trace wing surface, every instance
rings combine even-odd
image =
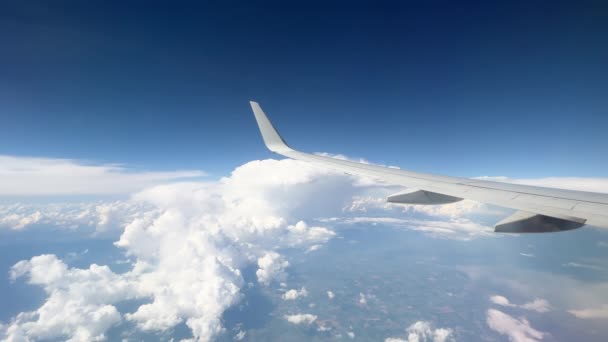
[[[348,174],[367,176],[391,184],[400,185],[410,189],[388,197],[388,202],[412,204],[441,204],[450,203],[463,199],[468,199],[499,206],[515,209],[515,213],[497,224],[496,231],[524,233],[529,232],[550,232],[574,229],[586,225],[608,228],[608,194],[540,187],[422,173],[356,162],[301,152],[290,148],[279,134],[257,102],[250,103],[264,141],[268,149],[275,153],[294,159],[306,161],[341,171]]]

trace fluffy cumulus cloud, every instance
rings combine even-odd
[[[138,291],[135,283],[126,277],[115,274],[106,266],[91,265],[88,269],[71,269],[53,255],[40,255],[25,261],[20,261],[12,267],[10,275],[12,280],[22,277],[27,277],[28,283],[42,287],[48,296],[46,302],[35,311],[20,313],[4,328],[6,339],[16,341],[32,339],[56,339],[67,336],[70,341],[92,341],[105,339],[104,332],[121,321],[121,315],[113,304],[120,301],[138,297]]]
[[[486,321],[489,327],[499,333],[499,334],[507,336],[512,342],[533,342],[541,340],[545,334],[533,328],[525,318],[518,319],[496,309],[489,309],[486,314]]]
[[[301,297],[306,297],[308,294],[307,289],[303,287],[299,290],[295,289],[291,289],[285,292],[281,297],[285,300],[295,300]]]
[[[311,324],[317,320],[317,316],[316,315],[308,314],[295,314],[291,315],[285,315],[284,318],[290,323],[298,325],[303,324],[307,325]]]
[[[398,217],[361,216],[324,218],[319,221],[323,222],[350,225],[363,224],[380,225],[388,225],[393,227],[413,230],[422,232],[433,237],[463,240],[469,240],[473,238],[496,236],[493,232],[493,228],[465,217],[456,217],[452,218],[436,217],[418,218],[405,216],[402,212]]]
[[[386,338],[384,342],[442,342],[453,341],[453,333],[452,329],[440,328],[433,329],[433,328],[430,322],[422,321],[418,321],[408,327],[406,331],[407,335],[407,338],[393,337]]]
[[[545,312],[550,311],[551,308],[549,303],[547,300],[538,298],[533,300],[534,301],[529,302],[519,305],[511,303],[505,296],[495,295],[490,297],[491,302],[497,305],[508,307],[514,307],[538,312],[542,313]]]
[[[0,184],[0,196],[74,195],[91,194],[106,194],[131,193],[153,185],[186,178],[200,177],[205,175],[202,171],[193,170],[162,172],[136,171],[114,164],[95,164],[69,159],[36,158],[30,157],[20,157],[0,155],[0,177],[4,180]]]
[[[47,293],[46,301],[36,310],[19,314],[3,326],[1,333],[10,340],[21,337],[34,339],[57,338],[78,341],[101,339],[109,327],[129,321],[142,331],[160,332],[185,322],[196,340],[207,341],[223,332],[221,317],[225,310],[239,301],[244,280],[241,270],[248,266],[257,267],[257,280],[265,286],[284,277],[289,262],[280,253],[283,248],[307,248],[327,242],[336,234],[326,227],[312,226],[300,220],[314,214],[301,208],[324,187],[345,186],[351,182],[343,176],[336,183],[322,171],[298,162],[269,160],[249,163],[238,168],[228,177],[210,183],[192,182],[156,186],[136,194],[128,204],[140,207],[136,215],[127,216],[127,224],[115,245],[133,260],[132,269],[119,275],[107,267],[94,265],[87,269],[71,268],[53,255],[38,256],[15,264],[10,275],[15,280],[24,279],[31,284],[43,287]],[[115,304],[130,299],[138,299],[144,302],[131,312],[119,312]],[[321,202],[318,210],[325,210],[327,205]],[[327,201],[340,200],[334,197]]]
[[[286,276],[285,269],[289,266],[289,262],[285,260],[281,255],[275,252],[268,252],[258,259],[257,262],[259,269],[255,272],[259,282],[267,285],[273,280],[284,280]]]

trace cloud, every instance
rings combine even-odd
[[[8,339],[55,339],[68,335],[70,341],[84,341],[101,340],[105,338],[104,333],[111,327],[122,321],[121,315],[113,304],[123,300],[137,297],[138,292],[134,284],[126,278],[115,274],[106,266],[91,265],[88,269],[71,269],[53,255],[41,255],[26,261],[20,261],[11,268],[10,277],[13,281],[21,277],[27,277],[29,284],[41,286],[48,295],[46,302],[35,311],[20,313],[6,326],[5,333]]]
[[[604,270],[605,268],[599,266],[574,262],[570,262],[562,264],[563,267],[577,268],[581,268],[593,270],[598,271]]]
[[[329,223],[350,225],[361,224],[370,224],[374,225],[378,224],[389,225],[398,228],[409,229],[426,233],[428,235],[433,237],[463,240],[468,240],[472,238],[494,236],[492,228],[480,223],[464,218],[452,218],[440,220],[439,219],[398,217],[363,217],[358,216],[354,217],[336,217],[319,219],[319,221]]]
[[[549,302],[543,299],[536,299],[531,302],[526,303],[519,306],[521,308],[538,312],[546,312],[550,311],[550,307]]]
[[[541,340],[545,334],[531,327],[529,323],[525,318],[517,319],[510,316],[498,310],[492,309],[488,309],[486,315],[486,322],[491,329],[502,335],[508,336],[511,342],[533,342]]]
[[[407,339],[404,339],[396,337],[390,337],[385,339],[385,342],[427,342],[425,341],[434,342],[442,342],[453,341],[452,333],[453,334],[452,329],[441,328],[433,329],[431,323],[424,321],[418,321],[408,327],[406,331],[407,335]]]
[[[302,297],[306,297],[308,294],[307,290],[303,287],[299,290],[295,289],[291,289],[285,292],[281,297],[285,300],[295,300],[298,298]]]
[[[259,282],[263,284],[267,285],[273,280],[284,280],[286,276],[285,269],[289,266],[289,262],[285,260],[282,256],[275,252],[268,252],[263,256],[259,258],[257,262],[259,269],[255,272]]]
[[[526,257],[532,258],[536,256],[535,255],[531,253],[525,253],[521,252],[520,255]]]
[[[0,184],[0,196],[42,196],[55,195],[126,194],[134,192],[153,185],[191,178],[201,177],[205,175],[203,171],[193,170],[158,172],[133,170],[116,164],[89,164],[77,160],[10,156],[0,155],[0,176],[3,180]]]
[[[509,266],[502,267],[498,273],[494,267],[462,266],[457,268],[468,276],[470,280],[489,288],[508,288],[510,292],[517,293],[520,297],[541,298],[548,298],[551,302],[551,306],[557,308],[566,308],[570,310],[596,309],[608,304],[608,281],[589,281],[585,279],[579,279],[568,273],[556,273],[552,271],[531,270],[519,267]]]
[[[304,324],[308,325],[311,324],[316,321],[318,317],[316,315],[308,314],[295,314],[293,315],[285,315],[284,318],[290,323],[298,325],[300,324]]]
[[[243,340],[246,336],[246,332],[241,330],[234,336],[234,340],[236,341],[240,341]]]
[[[359,300],[358,302],[363,305],[366,305],[367,304],[367,300],[366,296],[362,293],[360,293],[359,296]]]
[[[423,214],[428,216],[451,217],[455,218],[471,214],[478,214],[482,213],[491,214],[499,214],[500,212],[491,210],[485,204],[469,200],[464,200],[450,204],[440,205],[418,205],[398,204],[386,202],[386,197],[399,189],[394,187],[383,184],[379,184],[376,186],[383,187],[376,191],[378,194],[354,197],[352,202],[345,208],[345,211],[352,212],[361,212],[365,213],[376,210],[393,211],[412,214],[414,213]]]
[[[308,253],[318,250],[323,246],[321,245],[314,245],[310,246],[307,250],[307,254]]]
[[[608,305],[603,305],[603,306],[592,308],[583,309],[575,310],[569,310],[568,312],[580,319],[608,319]]]
[[[490,297],[490,301],[494,303],[495,304],[503,306],[513,306],[506,297],[498,295],[495,295]]]
[[[195,340],[208,341],[223,333],[222,316],[225,310],[239,302],[243,295],[241,289],[245,284],[243,269],[255,266],[257,282],[265,286],[273,286],[275,281],[286,281],[289,262],[281,251],[287,248],[297,248],[303,251],[321,246],[337,235],[329,226],[339,223],[382,223],[408,227],[437,237],[454,236],[465,238],[487,234],[488,228],[453,213],[460,211],[477,212],[465,203],[456,211],[431,211],[423,218],[404,218],[403,209],[391,206],[384,208],[368,208],[367,213],[382,213],[382,216],[352,216],[361,212],[344,209],[352,207],[353,198],[365,198],[375,184],[292,160],[265,160],[246,163],[218,181],[170,183],[150,186],[123,201],[50,205],[42,206],[19,204],[0,207],[0,226],[21,230],[38,225],[51,225],[67,229],[90,227],[96,231],[103,231],[115,227],[120,235],[115,244],[132,262],[131,269],[119,274],[102,265],[92,265],[88,268],[72,268],[53,255],[43,255],[19,262],[12,268],[11,277],[14,281],[25,280],[32,285],[42,287],[46,293],[46,299],[38,309],[17,314],[2,326],[0,336],[9,339],[66,339],[75,341],[101,339],[111,327],[128,322],[140,330],[154,333],[168,330],[183,323],[191,330]],[[165,177],[151,177],[114,166],[88,166],[61,159],[58,169],[66,172],[62,165],[76,165],[73,185],[65,185],[65,193],[76,193],[91,172],[98,172],[100,179],[111,179],[122,186],[94,183],[92,188],[109,186],[108,192],[133,191],[140,187],[175,180],[175,174]],[[120,303],[133,298],[143,303],[128,312],[119,312]],[[49,178],[40,172],[40,184],[55,179],[51,172]],[[305,322],[317,316],[308,314],[295,315]],[[433,329],[433,334],[438,330],[439,338],[447,333],[443,329]],[[343,214],[341,219],[316,220],[324,217],[334,218]],[[145,181],[136,180],[133,175],[140,175]],[[51,186],[44,193],[55,193]]]
[[[20,336],[31,339],[43,339],[50,335],[57,339],[86,340],[101,339],[107,330],[118,323],[131,322],[141,331],[154,332],[166,331],[184,322],[198,341],[208,341],[224,332],[221,318],[225,310],[239,302],[242,297],[241,289],[245,283],[242,272],[245,267],[257,266],[256,277],[261,284],[267,285],[286,276],[287,261],[280,251],[286,248],[307,249],[314,245],[321,245],[336,235],[327,227],[311,226],[298,219],[314,217],[315,212],[305,205],[309,198],[332,186],[325,183],[326,173],[298,162],[269,160],[252,162],[239,167],[229,176],[215,182],[194,182],[159,185],[137,193],[124,205],[134,210],[134,215],[127,215],[122,233],[115,243],[133,261],[132,269],[118,275],[106,266],[91,265],[89,269],[71,268],[53,255],[40,256],[19,262],[13,267],[11,277],[16,281],[25,277],[30,284],[43,287],[47,293],[44,303],[34,311],[17,314],[3,330],[4,338],[15,339]],[[119,312],[116,303],[136,298],[144,303],[129,312]],[[92,207],[84,217],[108,212]],[[343,178],[334,185],[347,188],[350,181]],[[346,201],[351,195],[347,192],[336,192]],[[326,210],[328,205],[319,198],[320,210]],[[325,201],[337,200],[335,196]]]
[[[511,303],[506,297],[498,295],[490,296],[490,301],[495,304],[500,306],[521,308],[527,310],[535,311],[541,313],[550,311],[550,305],[548,301],[544,299],[536,299],[530,302],[519,305]]]
[[[335,294],[331,291],[327,291],[327,295],[329,299],[333,299],[335,296]]]
[[[51,226],[67,230],[88,229],[99,233],[119,229],[151,208],[143,204],[129,201],[111,201],[109,202],[56,203],[46,204],[30,204],[20,203],[0,205],[0,229],[5,228],[13,230],[23,230],[35,226]]]

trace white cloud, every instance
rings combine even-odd
[[[16,230],[23,230],[35,225],[53,226],[64,229],[73,230],[87,228],[100,233],[111,230],[117,230],[149,210],[153,209],[143,204],[130,201],[110,201],[112,202],[75,203],[43,204],[29,204],[19,203],[4,205],[0,205],[0,229],[5,228]]]
[[[234,336],[234,340],[236,341],[240,341],[244,339],[246,335],[246,332],[244,331],[240,331]]]
[[[495,304],[503,306],[512,306],[507,298],[503,296],[497,295],[495,295],[490,297],[490,301],[494,303]]]
[[[486,321],[489,327],[502,335],[508,336],[512,342],[533,342],[541,340],[544,335],[544,333],[532,328],[529,323],[525,318],[517,319],[498,310],[493,309],[489,309],[486,314]]]
[[[186,182],[157,185],[139,192],[126,201],[38,206],[32,205],[0,206],[0,226],[19,230],[36,225],[48,224],[69,229],[85,226],[100,231],[114,227],[123,227],[122,233],[115,244],[133,261],[132,269],[118,275],[105,266],[92,265],[88,268],[71,268],[54,256],[39,256],[18,263],[13,267],[11,277],[15,280],[26,278],[31,284],[44,288],[47,294],[45,302],[36,310],[20,313],[3,326],[0,337],[40,339],[47,338],[81,340],[101,339],[109,328],[126,320],[141,330],[155,332],[168,330],[183,322],[190,328],[196,340],[207,341],[224,331],[221,318],[225,310],[241,300],[241,288],[246,285],[241,271],[247,266],[257,266],[256,275],[260,283],[269,285],[284,280],[289,262],[280,252],[285,248],[300,248],[304,251],[322,245],[336,235],[327,227],[307,224],[318,218],[357,213],[347,209],[353,198],[364,197],[372,183],[314,167],[306,163],[290,160],[265,160],[250,162],[235,169],[230,176],[211,182]],[[135,172],[112,166],[87,166],[72,161],[60,160],[56,165],[61,174],[74,170],[74,179],[62,180],[45,168],[54,166],[52,162],[35,172],[43,185],[55,179],[63,190],[50,186],[34,194],[69,194],[82,193],[82,185],[92,174],[99,175],[100,181],[87,190],[96,193],[107,187],[107,193],[128,192],[150,184],[155,184],[193,175],[181,173],[156,174]],[[455,212],[476,212],[467,203],[453,211],[430,211],[427,216],[437,215],[435,219],[404,219],[403,209],[388,206],[380,209],[385,215],[380,217],[347,217],[335,220],[317,220],[321,225],[348,222],[388,223],[396,225],[406,225],[435,236],[458,236],[466,238],[487,233],[487,227],[458,216]],[[117,312],[117,302],[137,298],[145,302],[131,312]],[[317,318],[313,314],[293,315],[301,324]],[[450,336],[449,329],[432,329],[433,336]],[[16,180],[27,175],[14,176]]]
[[[347,336],[352,339],[356,338],[355,337],[355,333],[351,331],[349,331],[348,333],[347,331]]]
[[[335,294],[331,291],[327,291],[327,295],[329,299],[333,299],[335,296]]]
[[[309,253],[317,250],[321,248],[323,246],[321,245],[313,245],[308,248],[307,253]]]
[[[580,319],[608,319],[608,305],[603,305],[603,306],[592,308],[573,310],[569,310],[568,312]]]
[[[367,304],[367,300],[366,296],[362,293],[360,293],[359,296],[359,303],[363,305],[366,305]]]
[[[122,321],[121,315],[113,304],[120,301],[137,297],[136,285],[128,279],[115,274],[106,266],[91,265],[88,269],[70,269],[53,255],[40,255],[28,261],[20,261],[11,268],[10,276],[12,280],[26,276],[30,284],[42,286],[48,296],[46,302],[35,311],[20,313],[7,326],[5,334],[8,340],[22,338],[45,339],[57,339],[64,336],[69,336],[69,341],[84,341],[101,340],[105,338],[104,333],[108,329]]]
[[[295,314],[293,315],[285,315],[284,318],[290,323],[298,325],[300,324],[304,324],[308,325],[311,324],[317,320],[317,316],[316,315],[308,314]]]
[[[196,182],[159,185],[136,194],[128,203],[136,208],[133,215],[127,215],[125,228],[116,244],[133,262],[132,269],[122,274],[113,273],[108,267],[92,265],[89,269],[69,268],[54,256],[41,256],[17,263],[12,272],[12,279],[28,278],[30,283],[47,288],[47,298],[41,307],[33,311],[17,314],[2,332],[5,338],[12,339],[21,336],[33,339],[53,336],[58,339],[89,340],[102,337],[108,328],[125,320],[134,323],[140,330],[154,332],[165,331],[183,322],[190,328],[196,340],[207,341],[224,331],[221,319],[223,312],[242,298],[241,289],[245,284],[241,270],[250,265],[258,265],[257,276],[260,283],[267,284],[284,276],[288,262],[278,251],[289,247],[307,249],[313,245],[321,245],[336,234],[325,227],[310,226],[295,217],[314,218],[308,207],[301,209],[311,196],[315,196],[325,187],[340,186],[348,189],[349,181],[324,181],[326,173],[298,162],[269,160],[248,163],[236,169],[231,175],[216,182]],[[138,298],[146,302],[131,312],[119,313],[114,304],[132,298]],[[83,217],[109,212],[92,207]],[[321,200],[317,200],[322,211],[329,207]],[[345,201],[351,194],[336,191]],[[38,271],[43,260],[45,272]],[[335,196],[325,200],[330,202],[340,198]]]
[[[431,323],[424,321],[418,321],[408,327],[406,331],[407,335],[407,339],[404,339],[396,337],[390,337],[385,339],[385,342],[442,342],[453,341],[452,333],[453,334],[452,329],[442,328],[433,329]]]
[[[392,186],[387,186],[384,184],[377,184],[378,189],[371,195],[353,197],[352,202],[343,209],[348,212],[361,212],[365,213],[376,210],[402,212],[413,214],[423,214],[427,216],[431,216],[449,218],[457,218],[468,215],[475,214],[485,214],[498,215],[502,211],[492,210],[484,204],[470,200],[464,200],[450,204],[440,205],[414,205],[398,204],[386,202],[386,197],[399,189]]]
[[[299,290],[295,289],[291,289],[285,292],[281,297],[285,300],[295,300],[298,298],[302,297],[306,297],[308,294],[307,290],[303,287]]]
[[[256,271],[256,275],[260,283],[267,285],[273,280],[284,280],[286,276],[285,269],[289,266],[289,262],[284,259],[281,255],[275,252],[269,252],[264,255],[258,259],[258,265],[259,269]]]
[[[477,282],[482,282],[490,287],[508,288],[510,292],[516,293],[520,296],[532,298],[548,298],[556,308],[567,308],[571,310],[596,309],[608,303],[608,281],[589,281],[585,279],[578,279],[567,273],[556,273],[552,271],[532,270],[519,267],[502,267],[498,273],[494,267],[464,266],[457,269],[466,273],[471,280]]]
[[[602,270],[604,270],[604,268],[599,266],[574,262],[570,262],[562,264],[563,267],[577,268],[581,268],[599,271]]]
[[[536,299],[531,302],[530,302],[520,305],[520,309],[521,308],[528,310],[539,312],[546,312],[550,311],[550,307],[549,302],[543,299]]]
[[[0,155],[0,176],[3,180],[0,184],[0,196],[25,196],[103,194],[125,194],[140,190],[146,187],[187,178],[200,177],[205,175],[203,171],[194,170],[158,172],[132,170],[116,164],[89,164],[77,160],[10,156]]]
[[[322,323],[319,323],[317,329],[317,331],[322,332],[324,332],[332,330],[332,327],[330,325],[326,325]]]
[[[490,301],[495,304],[500,306],[521,308],[527,310],[539,312],[541,313],[550,311],[551,306],[547,300],[538,298],[533,300],[534,301],[529,302],[519,305],[511,303],[506,297],[498,295],[490,296]]]
[[[525,253],[521,252],[520,255],[526,257],[532,258],[536,256],[535,255],[531,253]]]

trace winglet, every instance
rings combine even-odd
[[[281,137],[267,117],[257,102],[250,101],[250,103],[265,144],[270,151],[280,154],[284,152],[288,152],[293,151],[285,142]]]

